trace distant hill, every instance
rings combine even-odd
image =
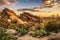
[[[32,9],[24,8],[26,9],[18,9],[18,11],[28,11],[35,12],[39,12],[39,10],[35,10],[34,8]]]

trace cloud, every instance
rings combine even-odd
[[[15,5],[17,2],[17,0],[0,0],[0,5]]]
[[[53,8],[60,7],[60,0],[40,0],[42,1],[40,5],[36,7],[33,8],[42,8],[40,9],[47,8]]]
[[[44,7],[50,7],[48,8],[52,7],[50,8],[54,7],[58,7],[56,6],[60,5],[60,0],[44,0],[43,4],[44,2]]]

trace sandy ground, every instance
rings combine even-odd
[[[18,37],[18,40],[50,40],[48,39],[60,40],[60,32],[58,33],[53,33],[49,36],[44,37],[40,38],[37,38],[27,35],[20,37]]]
[[[47,40],[48,38],[49,37],[37,38],[27,35],[26,35],[22,37],[18,37],[18,40]]]

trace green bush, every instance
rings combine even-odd
[[[35,37],[39,36],[40,37],[48,35],[46,34],[48,33],[44,30],[37,30],[31,35]]]
[[[24,35],[28,33],[29,32],[25,29],[21,29],[23,28],[19,29],[18,28],[18,32],[22,35]]]
[[[46,26],[44,27],[46,27],[46,31],[51,32],[59,32],[60,30],[60,23],[57,22],[59,21],[52,21],[48,22]]]
[[[33,36],[35,37],[39,36],[40,37],[47,36],[47,30],[46,32],[45,28],[41,27],[38,29],[36,29],[32,35]]]
[[[30,30],[28,25],[25,25],[21,24],[17,27],[19,28],[16,30],[21,36],[27,34]]]
[[[17,38],[13,35],[12,35],[6,33],[6,29],[2,28],[0,28],[0,40],[17,40]]]

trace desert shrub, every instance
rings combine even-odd
[[[0,40],[17,40],[17,38],[13,35],[12,35],[6,33],[6,29],[2,28],[0,28]]]
[[[44,27],[46,27],[46,31],[51,32],[56,32],[60,31],[60,23],[57,22],[59,21],[52,21],[48,22],[46,26]]]
[[[42,37],[47,35],[47,32],[46,31],[42,29],[43,30],[39,30],[33,31],[35,32],[31,35],[34,37],[39,37],[37,36]]]
[[[25,29],[22,28],[18,29],[19,34],[22,35],[28,34],[26,33],[29,32]]]
[[[10,24],[9,26],[8,24],[8,29],[15,29],[16,30],[17,29],[19,25],[17,24]]]
[[[29,31],[31,30],[31,26],[28,24],[24,24],[23,28]]]
[[[38,23],[37,25],[36,23],[36,30],[39,29],[37,30],[41,30],[42,26]]]
[[[26,35],[30,30],[28,25],[24,24],[25,25],[21,24],[17,27],[19,28],[15,30],[19,33],[17,34],[20,34],[22,37],[22,35]]]
[[[46,32],[45,27],[43,27],[39,25],[38,25],[35,31],[34,32],[33,34],[32,32],[32,36],[36,37],[39,36],[40,37],[47,36],[47,30]]]
[[[37,30],[37,29],[40,30],[42,26],[38,23],[33,23],[35,24],[31,27],[32,29],[32,31]]]

